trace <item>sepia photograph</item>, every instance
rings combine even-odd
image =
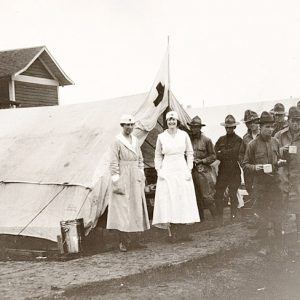
[[[196,299],[295,300],[300,298],[300,5],[297,0],[87,0],[0,0],[0,212],[0,300],[51,299],[71,300],[76,299]]]

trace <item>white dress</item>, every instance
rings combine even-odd
[[[153,217],[153,225],[162,228],[167,228],[170,223],[185,224],[199,222],[200,220],[191,172],[193,165],[193,148],[189,137],[187,133],[181,130],[177,129],[177,133],[173,136],[166,130],[158,136],[155,153],[155,167],[157,171],[158,177],[156,189]]]

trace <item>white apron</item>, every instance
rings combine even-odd
[[[159,135],[156,147],[155,160],[155,168],[157,169],[158,175],[153,216],[153,225],[158,227],[165,228],[171,223],[186,224],[200,221],[193,182],[191,174],[191,170],[193,165],[193,151],[190,139],[187,133],[178,129],[174,138],[166,131]],[[186,161],[184,154],[187,158]]]

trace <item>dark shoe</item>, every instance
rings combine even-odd
[[[119,245],[119,250],[122,252],[127,252],[127,248],[125,244],[122,242],[120,242]]]

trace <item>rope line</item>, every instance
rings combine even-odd
[[[66,187],[67,186],[63,186],[63,187],[49,202],[39,211],[37,215],[32,218],[29,222],[17,235],[19,236],[33,221],[48,207],[54,200]]]

